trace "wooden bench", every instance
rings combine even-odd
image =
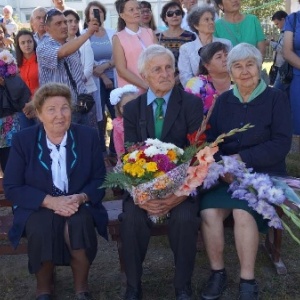
[[[117,216],[122,212],[122,200],[103,201],[103,204],[107,210],[109,219],[108,226],[108,231],[112,241],[116,241],[118,252],[121,272],[124,273],[124,261],[122,257],[122,244],[120,234],[120,223]],[[286,274],[287,270],[281,258],[282,230],[270,229],[266,237],[264,246],[276,269],[278,274]],[[11,212],[5,215],[0,215],[0,255],[15,255],[27,253],[27,246],[25,238],[16,250],[14,250],[8,241],[8,233],[13,221],[13,216]],[[152,227],[151,232],[151,236],[163,236],[167,234],[167,226],[164,224],[160,224]],[[0,178],[0,207],[11,207],[11,203],[5,199],[2,184],[2,178]],[[202,244],[202,238],[201,233],[199,230],[198,241],[198,246]],[[232,227],[233,223],[229,221],[224,224],[227,227]],[[283,216],[282,210],[278,209],[279,216]]]
[[[114,200],[110,201],[102,202],[108,212],[109,219],[108,230],[110,236],[112,240],[117,242],[117,245],[121,272],[124,273],[124,261],[122,257],[122,244],[120,234],[120,223],[118,219],[118,215],[122,212],[122,200]],[[264,248],[271,259],[276,269],[278,275],[282,275],[287,273],[287,269],[281,258],[282,231],[282,230],[270,228],[264,242]],[[164,224],[160,224],[152,227],[151,232],[151,236],[163,236],[167,234],[167,226]],[[233,227],[233,221],[229,219],[224,222],[224,227]],[[201,232],[199,229],[197,246],[203,245]],[[283,211],[279,208],[276,209],[280,217],[283,215]]]

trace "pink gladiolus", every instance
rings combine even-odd
[[[196,155],[196,156],[198,160],[200,165],[206,165],[211,163],[215,161],[213,155],[218,151],[218,147],[210,147],[206,146],[205,148],[200,150]]]

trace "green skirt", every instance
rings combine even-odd
[[[213,188],[207,191],[200,192],[199,197],[200,207],[200,211],[206,209],[211,208],[238,209],[242,209],[250,213],[254,218],[257,224],[259,232],[264,233],[268,233],[268,220],[264,219],[261,215],[248,206],[248,202],[246,200],[242,200],[235,198],[231,198],[231,192],[228,192],[229,184],[222,182],[220,184]]]

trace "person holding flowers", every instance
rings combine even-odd
[[[171,51],[159,45],[151,45],[142,52],[138,61],[138,68],[141,76],[149,88],[146,93],[131,101],[124,106],[124,136],[125,142],[135,143],[146,142],[150,139],[157,138],[154,146],[152,141],[147,150],[149,155],[156,155],[155,149],[160,148],[161,142],[171,143],[180,148],[188,146],[187,135],[196,132],[201,124],[203,117],[203,104],[196,96],[187,93],[175,86],[175,58]],[[119,217],[121,223],[120,227],[127,284],[124,300],[142,299],[141,279],[143,270],[142,265],[146,254],[149,241],[151,228],[153,224],[148,215],[161,216],[168,214],[168,234],[170,245],[174,255],[175,267],[174,285],[176,300],[190,300],[192,295],[191,284],[191,279],[193,271],[196,252],[196,244],[199,225],[198,204],[193,197],[170,195],[164,198],[150,200],[136,205],[130,195],[126,194],[123,201],[123,212]],[[176,151],[172,148],[169,154],[174,158]],[[154,164],[148,166],[150,171]]]
[[[132,85],[126,85],[122,87],[112,90],[110,94],[110,100],[111,104],[115,107],[116,117],[112,122],[113,126],[113,136],[115,149],[117,154],[118,160],[120,163],[120,158],[122,154],[124,154],[125,150],[124,145],[124,132],[123,115],[124,105],[134,99],[138,97],[139,90],[136,86]]]
[[[219,144],[219,152],[214,156],[219,161],[221,156],[232,156],[245,163],[247,168],[252,168],[254,172],[266,173],[270,175],[286,176],[285,158],[290,149],[292,132],[290,107],[287,97],[282,91],[268,87],[260,77],[260,72],[262,64],[262,54],[256,47],[246,43],[241,43],[233,48],[229,53],[227,59],[227,67],[232,78],[235,83],[233,89],[225,92],[218,97],[209,122],[210,128],[207,132],[207,141],[213,141],[222,133],[249,123],[254,126],[243,132],[240,132],[225,138],[223,143]],[[203,299],[218,299],[226,287],[227,279],[223,256],[224,244],[224,235],[223,222],[231,213],[234,220],[234,234],[236,247],[240,263],[240,279],[238,300],[258,299],[259,290],[255,277],[254,269],[259,240],[259,232],[266,233],[268,227],[266,219],[248,206],[248,202],[233,197],[228,191],[228,184],[233,182],[233,176],[228,173],[221,178],[221,183],[199,197],[202,233],[211,268],[211,275],[201,294]]]
[[[11,145],[12,137],[14,134],[20,130],[20,122],[18,113],[22,110],[25,104],[30,99],[30,91],[26,85],[17,74],[18,70],[15,58],[13,56],[9,50],[0,48],[0,119],[0,164],[2,170],[4,173]],[[0,42],[1,40],[1,27],[0,25]]]

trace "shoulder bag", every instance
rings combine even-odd
[[[73,78],[68,65],[66,61],[64,61],[64,65],[71,84],[73,89],[75,92],[77,96],[77,99],[75,107],[75,111],[80,113],[85,114],[91,111],[92,107],[94,106],[95,102],[92,95],[84,93],[78,94],[77,86],[75,81]]]

